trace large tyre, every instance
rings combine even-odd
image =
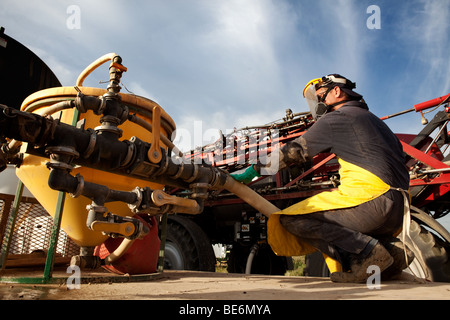
[[[318,277],[328,277],[330,276],[330,272],[324,259],[322,253],[321,253],[317,251],[312,254],[306,256],[305,263],[304,274],[305,276]]]
[[[284,275],[286,271],[292,269],[292,259],[289,257],[280,257],[275,255],[269,246],[263,244],[258,250],[253,260],[251,270],[251,274],[280,275]],[[231,249],[229,258],[227,262],[227,271],[230,273],[245,273],[246,269],[247,261],[252,246],[243,246],[238,244],[234,244],[232,249]]]
[[[216,260],[210,240],[200,227],[190,219],[186,217],[175,215],[168,217],[167,226],[165,250],[164,269],[175,270],[186,270],[207,271],[214,272]]]
[[[450,282],[450,264],[448,248],[449,248],[447,243],[447,248],[442,240],[415,221],[411,221],[410,235],[417,247],[417,248],[407,241],[408,247],[414,252],[415,258],[413,262],[411,263],[410,268],[414,275],[418,277],[437,282]]]

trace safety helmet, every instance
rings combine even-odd
[[[314,119],[318,119],[326,113],[327,113],[332,106],[326,105],[324,102],[328,94],[333,88],[337,86],[349,96],[349,100],[353,100],[360,101],[363,97],[359,94],[353,91],[354,87],[355,89],[357,84],[338,74],[331,74],[320,78],[314,79],[308,82],[303,91],[303,95],[307,102]],[[321,88],[328,88],[324,95],[322,95],[320,99],[317,95],[317,91]]]

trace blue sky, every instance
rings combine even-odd
[[[297,112],[309,110],[300,93],[308,80],[332,73],[339,73],[358,83],[356,90],[362,94],[373,112],[381,117],[410,108],[415,104],[450,93],[450,66],[449,62],[450,42],[450,1],[442,0],[357,0],[319,0],[315,1],[263,0],[190,0],[109,1],[2,0],[0,4],[0,22],[7,34],[27,46],[42,58],[56,74],[64,86],[73,86],[79,73],[91,62],[106,53],[115,52],[123,57],[123,63],[128,69],[122,80],[130,91],[156,101],[168,112],[187,136],[200,126],[202,131],[221,129],[225,132],[233,128],[263,124],[283,117],[287,107]],[[395,133],[416,133],[421,130],[420,115],[413,113],[386,121]],[[98,81],[107,80],[107,66],[99,69],[86,79],[84,86],[106,86]],[[374,12],[366,12],[370,5],[376,5],[380,10],[380,29],[369,29],[366,24]],[[79,10],[79,28],[68,28],[67,22],[73,21],[73,11],[68,11],[69,5],[76,5]],[[192,135],[180,142],[182,150],[199,143]]]

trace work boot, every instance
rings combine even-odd
[[[369,266],[376,265],[380,268],[380,272],[382,272],[392,265],[394,261],[393,257],[389,253],[380,243],[377,243],[367,256],[363,258],[357,255],[353,255],[350,261],[350,272],[336,272],[332,273],[330,277],[333,282],[350,283],[365,283],[370,275],[367,271]]]
[[[411,264],[415,257],[413,252],[397,238],[394,238],[393,241],[387,242],[388,243],[383,243],[385,247],[394,260],[393,264],[381,273],[381,280],[388,280],[392,279],[401,274],[404,269],[405,269]],[[405,258],[405,251],[406,249],[407,261]]]

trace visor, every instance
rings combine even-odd
[[[316,79],[312,81],[308,83],[308,84],[303,91],[303,95],[306,100],[307,103],[313,118],[314,119],[316,120],[326,113],[328,109],[326,105],[318,100],[316,89],[316,84],[318,83],[313,81],[317,80],[321,80],[320,79]]]

